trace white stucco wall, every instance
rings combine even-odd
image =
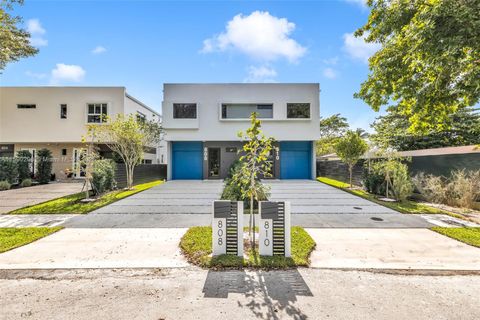
[[[272,136],[279,141],[294,141],[317,140],[319,136],[319,83],[310,83],[308,84],[164,84],[164,99],[162,106],[163,125],[166,130],[166,140],[171,141],[238,141],[237,132],[249,128],[249,120],[231,119],[227,120],[221,119],[221,103],[273,103],[273,119],[262,119],[262,129],[267,136]],[[286,103],[311,103],[311,119],[287,119]],[[173,119],[173,103],[197,103],[197,119]]]

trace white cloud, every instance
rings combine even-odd
[[[35,73],[30,71],[26,71],[25,74],[29,77],[37,79],[43,79],[47,77],[47,74],[43,73]]]
[[[328,67],[323,70],[323,74],[326,78],[331,79],[335,79],[337,76],[337,72],[333,69],[329,67]]]
[[[51,84],[57,84],[63,81],[72,82],[81,82],[85,76],[86,72],[81,66],[75,65],[70,65],[59,63],[51,72]]]
[[[92,55],[93,54],[101,54],[107,51],[108,50],[104,47],[102,46],[98,46],[91,50]]]
[[[40,19],[29,19],[27,22],[27,30],[30,34],[31,35],[30,40],[31,45],[38,47],[40,46],[44,46],[48,45],[48,40],[47,40],[42,36],[45,35],[46,31],[42,26],[39,20]]]
[[[277,82],[273,79],[277,76],[277,74],[276,70],[271,67],[267,66],[260,66],[258,67],[254,66],[250,66],[248,69],[248,75],[244,80],[244,82],[256,83],[260,83]]]
[[[348,55],[354,59],[359,60],[365,63],[368,63],[368,58],[381,48],[381,45],[377,43],[368,43],[364,41],[364,37],[355,37],[353,33],[347,33],[343,35],[344,41],[344,49],[348,54]]]
[[[201,52],[206,53],[217,51],[236,50],[241,52],[252,58],[264,61],[272,61],[281,58],[285,58],[291,62],[295,62],[305,54],[307,49],[290,37],[295,28],[295,24],[289,21],[285,18],[280,18],[273,16],[268,12],[256,11],[247,16],[239,14],[227,23],[225,31],[211,38],[204,40]]]
[[[338,63],[339,59],[337,56],[334,57],[326,59],[323,59],[323,63],[327,64],[328,65],[336,65]]]
[[[345,0],[346,2],[355,4],[361,6],[362,8],[366,8],[367,6],[367,0]]]

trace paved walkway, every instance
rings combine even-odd
[[[69,220],[82,215],[72,214],[36,214],[34,215],[0,215],[0,228],[11,227],[51,227],[56,226],[63,225]]]
[[[321,268],[368,269],[404,269],[427,270],[480,270],[480,249],[449,238],[427,229],[306,229],[315,241],[317,245],[311,257],[312,267]]]
[[[23,188],[0,191],[0,214],[5,213],[27,206],[29,206],[68,195],[80,192],[84,183],[78,182],[73,182],[71,183],[53,183]]]

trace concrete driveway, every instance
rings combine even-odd
[[[6,213],[24,207],[33,205],[61,197],[80,192],[84,183],[80,182],[73,182],[71,183],[53,183],[23,188],[0,191],[0,214]]]

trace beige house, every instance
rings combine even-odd
[[[7,156],[14,156],[19,150],[27,150],[31,152],[34,164],[37,150],[44,148],[51,150],[53,158],[53,171],[58,179],[66,178],[68,174],[74,177],[81,177],[80,159],[85,147],[80,140],[86,133],[86,125],[94,123],[101,124],[102,115],[114,116],[118,114],[133,114],[146,119],[161,119],[158,113],[127,93],[125,87],[0,87],[0,157]],[[147,149],[144,155],[144,163],[163,163],[166,159],[161,146]],[[109,149],[104,146],[99,150],[104,153],[108,153]]]

